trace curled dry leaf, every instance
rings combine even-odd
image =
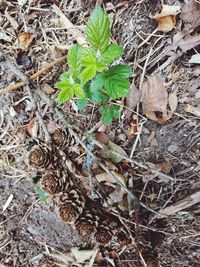
[[[148,118],[161,124],[170,119],[177,108],[178,100],[176,93],[171,93],[168,97],[167,91],[164,85],[164,83],[159,76],[156,75],[148,77],[146,82],[144,82],[142,89],[142,95],[141,99],[143,107],[143,111],[144,113]],[[162,116],[158,119],[155,113],[155,112],[156,111],[162,112]],[[169,105],[170,109],[171,110],[167,110],[167,104]]]
[[[43,88],[44,92],[48,94],[49,95],[53,94],[56,90],[52,88],[49,84],[45,83],[43,86]]]
[[[38,123],[36,119],[36,117],[33,118],[33,120],[32,118],[28,124],[27,131],[29,135],[33,138],[37,138],[38,129],[39,127]]]
[[[162,112],[166,111],[168,94],[167,95],[167,91],[161,78],[157,75],[153,75],[148,77],[146,82],[144,82],[142,87],[141,90],[141,99],[143,107],[143,111],[146,115],[147,114],[150,112],[158,111]]]
[[[107,145],[108,145],[109,139],[108,135],[103,132],[96,132],[95,135],[96,140],[101,143]]]
[[[180,6],[161,5],[161,12],[155,15],[154,17],[156,20],[158,24],[158,30],[164,32],[168,32],[172,30],[175,27],[176,23],[176,16],[180,11]]]
[[[23,50],[26,50],[29,46],[31,43],[33,39],[33,35],[32,37],[31,33],[27,32],[25,32],[23,33],[18,36],[19,48]]]
[[[139,89],[135,86],[134,79],[131,86],[131,89],[129,94],[126,98],[126,106],[130,109],[131,109],[131,110],[128,110],[126,110],[126,118],[129,119],[132,113],[132,111],[131,111],[132,109],[133,111],[134,110],[139,102],[140,98],[140,93]]]
[[[120,146],[109,140],[108,144],[108,148],[107,153],[103,154],[105,155],[105,158],[109,158],[110,159],[115,163],[116,163],[116,164],[120,162],[125,158],[122,156],[127,156],[127,154],[124,149]],[[118,153],[115,153],[116,152]]]

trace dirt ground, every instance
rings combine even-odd
[[[190,48],[172,43],[175,35],[183,31],[186,37],[189,31],[191,36],[200,36],[200,27],[186,20],[178,14],[176,28],[167,33],[155,32],[147,43],[141,44],[156,28],[157,24],[153,17],[160,9],[161,1],[142,0],[128,1],[113,1],[102,1],[112,23],[112,39],[123,46],[124,52],[121,61],[133,67],[132,79],[138,89],[142,80],[153,74],[159,74],[164,81],[169,94],[175,92],[178,97],[178,104],[170,119],[161,124],[145,117],[140,106],[130,117],[126,113],[126,99],[117,102],[122,106],[122,117],[110,126],[105,127],[100,123],[100,117],[94,105],[78,113],[73,102],[65,104],[63,108],[68,120],[78,130],[78,134],[88,131],[103,131],[112,141],[120,146],[130,155],[134,147],[132,158],[136,164],[130,164],[134,193],[149,209],[143,207],[138,211],[147,218],[144,225],[154,230],[151,238],[155,240],[160,267],[198,267],[200,260],[200,142],[200,75],[200,64],[188,64],[189,60],[193,54],[200,53],[200,42]],[[63,222],[55,213],[51,199],[45,202],[39,196],[37,188],[33,181],[37,175],[37,171],[28,166],[28,154],[27,143],[31,138],[30,129],[41,139],[45,139],[45,132],[36,117],[36,111],[25,88],[21,87],[7,93],[0,94],[0,267],[43,266],[90,266],[85,263],[67,263],[67,254],[72,247],[91,248],[91,240],[81,238],[71,226]],[[0,4],[0,49],[25,75],[29,77],[54,60],[65,55],[68,48],[77,41],[66,27],[61,25],[59,16],[55,12],[53,5],[57,5],[64,14],[80,31],[84,32],[86,22],[97,1],[87,0],[50,1],[34,0],[7,1],[3,0]],[[60,74],[67,68],[63,59],[31,82],[31,91],[43,121],[50,132],[62,123],[55,112],[53,105],[49,106],[45,100],[45,95],[55,100],[58,92],[54,85]],[[0,91],[9,86],[21,81],[12,70],[5,67],[4,60],[0,56]],[[135,115],[138,120],[139,138],[134,137],[130,138],[131,122]],[[33,38],[26,48],[23,43],[19,44],[19,35],[27,31]],[[174,1],[166,0],[163,4],[179,5],[183,8],[189,1]],[[135,266],[125,259],[116,266]],[[186,105],[197,108],[199,113],[187,112]],[[160,218],[152,210],[157,211],[164,210],[167,216]],[[105,260],[104,263],[95,263],[91,266],[113,266]],[[77,161],[80,169],[85,158],[80,156]],[[147,265],[143,262],[136,266],[155,266]],[[125,172],[123,166],[119,164],[118,168]],[[171,208],[169,215],[167,212],[166,207]],[[151,169],[160,172],[155,175]],[[199,13],[200,4],[196,3]],[[31,122],[36,126],[32,130]],[[39,94],[42,89],[43,97]],[[64,257],[58,259],[58,255]],[[161,171],[165,176],[160,175]]]

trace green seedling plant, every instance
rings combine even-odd
[[[62,73],[60,77],[60,81],[55,85],[60,91],[58,95],[58,102],[60,105],[76,96],[76,104],[79,110],[82,110],[90,103],[98,105],[102,118],[103,123],[110,124],[113,119],[119,118],[120,114],[119,109],[120,109],[119,105],[114,104],[112,100],[120,99],[128,95],[129,91],[129,79],[128,79],[132,72],[131,68],[128,65],[120,64],[115,65],[113,62],[120,58],[123,51],[122,46],[115,44],[110,44],[110,39],[111,35],[109,18],[102,8],[97,7],[92,13],[86,25],[86,38],[89,44],[87,47],[77,44],[70,48],[67,55],[67,60],[69,71]]]

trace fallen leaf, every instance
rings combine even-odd
[[[161,78],[157,75],[153,75],[148,77],[146,82],[144,82],[142,87],[141,90],[141,99],[143,107],[143,111],[147,116],[148,118],[148,114],[153,111],[158,111],[162,112],[166,111],[167,103],[167,98],[168,96],[167,91]]]
[[[180,71],[178,71],[176,72],[171,74],[171,78],[173,83],[175,83],[179,78],[181,74]]]
[[[33,39],[33,35],[32,37],[31,33],[27,32],[25,32],[23,33],[18,36],[19,48],[23,50],[26,50],[29,46],[31,43]]]
[[[200,35],[196,35],[192,36],[191,35],[187,35],[184,39],[182,39],[177,43],[178,47],[182,49],[183,52],[185,52],[192,49],[193,48],[199,45],[200,45]]]
[[[200,23],[200,4],[196,2],[198,1],[192,0],[188,0],[190,1],[184,1],[181,12],[180,17],[184,23],[185,29],[188,29],[192,27],[193,29],[197,27]]]
[[[96,132],[95,135],[97,141],[103,144],[108,145],[109,139],[108,135],[103,132]]]
[[[27,129],[28,134],[33,138],[37,138],[37,135],[39,127],[38,123],[36,119],[36,117],[33,118],[33,120],[32,118],[28,124]]]
[[[121,147],[117,145],[111,141],[109,139],[108,146],[109,147],[106,147],[100,150],[100,156],[106,159],[111,159],[112,161],[112,162],[116,163],[116,164],[120,162],[124,159],[123,155],[127,156],[127,155],[124,149]],[[115,153],[116,152],[118,153]]]
[[[76,247],[73,247],[71,250],[72,253],[75,258],[77,263],[84,263],[86,261],[90,260],[90,258],[95,254],[93,253],[97,253],[93,250],[80,250]]]
[[[194,115],[198,117],[200,117],[200,108],[195,107],[189,104],[186,104],[184,109],[185,111]]]
[[[167,162],[164,162],[156,164],[157,167],[161,169],[160,170],[164,172],[165,174],[169,174],[172,168],[172,167],[171,163]]]
[[[158,24],[158,30],[164,32],[168,32],[172,30],[175,27],[176,23],[176,16],[179,12],[180,14],[180,6],[179,6],[161,5],[161,12],[155,15],[154,17],[156,20]]]
[[[97,180],[99,183],[102,182],[109,182],[113,184],[117,184],[116,180],[114,180],[114,178],[106,172],[102,172],[104,173],[98,174],[95,176]],[[125,182],[125,177],[121,174],[115,171],[112,171],[112,173],[123,185],[124,183],[124,187],[126,185]]]
[[[190,64],[200,64],[200,54],[197,54],[193,55],[189,61]]]
[[[143,107],[143,111],[144,113],[148,118],[161,124],[170,119],[177,108],[178,100],[176,93],[171,93],[168,97],[167,91],[165,87],[163,82],[159,76],[154,75],[147,78],[147,80],[143,85],[141,91],[142,89],[142,95],[141,99]],[[163,112],[159,118],[155,115],[155,111]],[[167,104],[169,105],[170,109],[171,110],[167,110]]]
[[[135,86],[134,79],[131,86],[131,89],[129,94],[126,98],[126,105],[130,110],[127,109],[126,112],[126,118],[129,119],[132,113],[131,109],[132,110],[134,110],[139,102],[140,98],[140,93],[139,89]]]
[[[95,177],[99,183],[102,187],[102,189],[106,188],[105,192],[107,193],[108,201],[109,204],[112,205],[115,203],[121,202],[123,198],[124,194],[126,194],[126,192],[123,187],[118,187],[118,183],[117,182],[112,176],[105,172],[104,173],[98,174]],[[125,186],[126,186],[125,179],[125,177],[121,174],[117,172],[113,171],[112,172],[113,176],[115,176],[117,180]]]
[[[46,94],[50,95],[54,93],[56,90],[52,88],[49,84],[45,83],[44,84],[42,88]]]
[[[158,31],[167,32],[171,31],[175,26],[176,24],[176,20],[175,16],[164,16],[166,17],[161,17],[156,19],[156,20],[158,24]]]

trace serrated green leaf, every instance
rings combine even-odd
[[[121,64],[113,66],[108,70],[106,72],[106,76],[110,77],[109,76],[117,75],[123,78],[127,78],[132,74],[132,70],[130,66],[126,65],[122,65]]]
[[[129,83],[128,79],[123,78],[117,75],[113,75],[113,76],[106,77],[104,85],[107,93],[112,99],[118,99],[122,97],[127,96],[129,92]]]
[[[69,87],[69,88],[61,90],[59,94],[58,93],[58,97],[57,100],[58,98],[58,103],[61,104],[65,102],[70,100],[74,95],[74,92],[73,87]]]
[[[74,74],[72,75],[78,76],[80,72],[81,68],[81,62],[80,49],[80,45],[77,44],[75,45],[69,49],[67,56],[67,60],[69,68],[70,68],[70,71]]]
[[[120,115],[120,111],[119,113],[120,107],[116,105],[112,105],[111,108],[112,116],[114,119],[118,119]]]
[[[86,99],[78,99],[76,102],[76,104],[78,108],[80,111],[84,109],[87,105],[88,104],[88,100]]]
[[[61,81],[65,81],[68,80],[71,74],[70,72],[65,72],[61,74],[59,78]]]
[[[96,104],[100,104],[105,102],[109,100],[109,98],[102,90],[104,86],[104,83],[105,79],[103,75],[104,74],[99,73],[99,75],[98,73],[92,82],[91,81],[90,88],[90,97],[92,101]]]
[[[80,98],[84,98],[85,96],[85,94],[83,88],[78,84],[74,84],[72,87],[73,90],[75,95]]]
[[[113,118],[112,113],[109,107],[110,106],[105,105],[107,106],[103,106],[100,110],[101,115],[102,113],[102,120],[104,124],[108,125],[112,123]]]
[[[87,23],[86,34],[87,34],[87,38],[92,47],[98,50],[98,49],[102,51],[106,48],[109,43],[110,35],[110,23],[109,19],[107,15],[103,10],[102,8],[98,7],[92,12],[92,13]]]
[[[85,68],[81,74],[81,80],[84,85],[87,81],[91,80],[95,75],[96,73],[96,68],[93,66],[89,66],[91,67],[87,67],[86,70]]]
[[[120,46],[115,44],[111,44],[113,45],[110,45],[103,51],[102,56],[102,62],[106,63],[107,64],[111,64],[112,62],[120,57],[123,51],[123,48]]]
[[[64,90],[69,88],[70,86],[70,81],[69,80],[65,80],[65,81],[58,82],[55,84],[55,88],[56,87],[59,89]]]
[[[82,61],[83,66],[87,67],[92,66],[93,66],[97,63],[96,62],[95,56],[91,55],[88,55],[83,57],[81,63]]]

